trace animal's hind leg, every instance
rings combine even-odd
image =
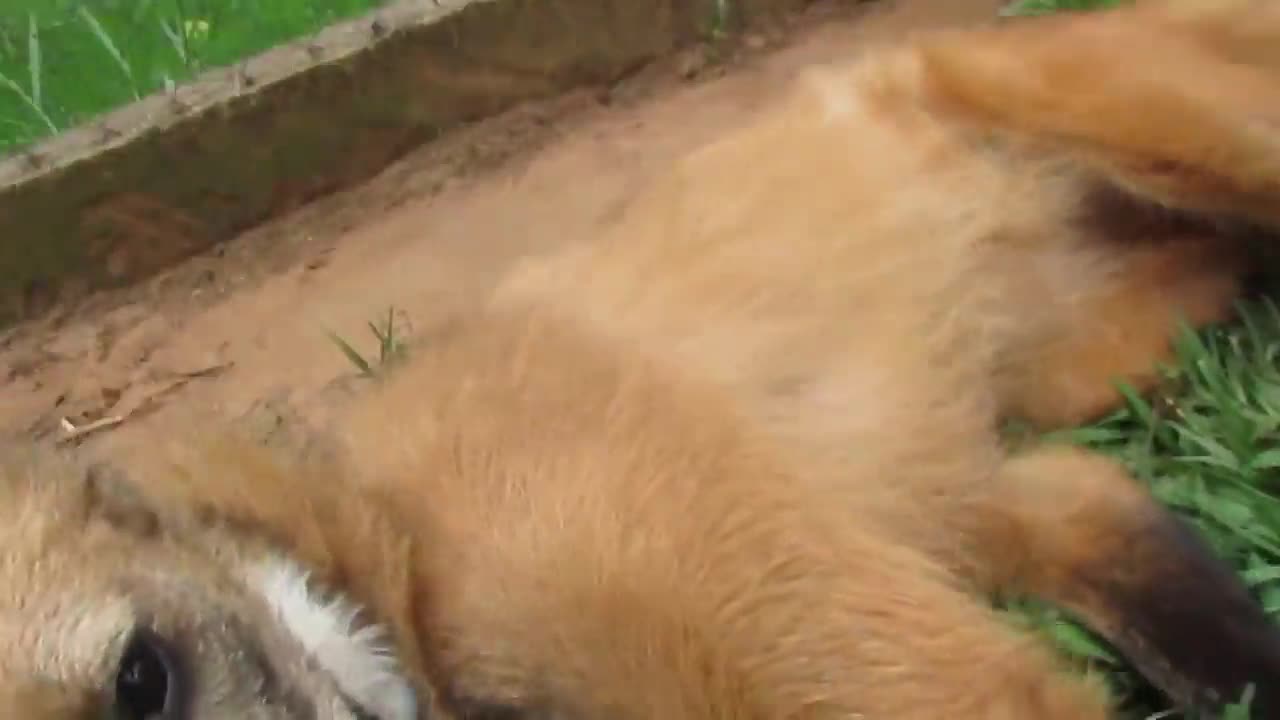
[[[1108,270],[1099,277],[1079,282],[1079,290],[1031,304],[1018,319],[1025,331],[1007,352],[996,378],[1003,416],[1021,418],[1045,429],[1074,425],[1092,420],[1115,408],[1122,401],[1116,382],[1123,381],[1143,393],[1153,388],[1159,380],[1159,364],[1171,361],[1173,342],[1181,322],[1197,327],[1227,319],[1241,286],[1241,260],[1215,239],[1162,239],[1132,247],[1122,239],[1103,238]]]
[[[1272,228],[1280,225],[1280,67],[1274,47],[1280,40],[1280,13],[1270,3],[1223,0],[1196,3],[1182,2],[1141,2],[1123,9],[1038,18],[979,31],[942,32],[917,43],[929,98],[940,115],[990,133],[1004,133],[1027,140],[1048,152],[1067,157],[1097,177],[1159,205],[1219,217],[1247,219]]]
[[[1231,62],[1280,69],[1280,46],[1276,41],[1280,33],[1280,6],[1271,0],[1165,0],[1162,7],[1151,6],[1147,11],[1151,22],[1163,24],[1176,32],[1185,33],[1206,49]]]

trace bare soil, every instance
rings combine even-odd
[[[154,422],[176,421],[183,409],[250,421],[268,436],[296,420],[314,421],[330,399],[363,381],[325,332],[341,334],[368,356],[376,352],[367,324],[394,308],[405,333],[420,334],[486,290],[518,256],[550,251],[566,242],[588,241],[613,218],[636,186],[659,176],[670,161],[742,123],[805,65],[849,56],[872,43],[923,28],[991,19],[1001,3],[993,0],[881,0],[853,5],[819,2],[782,26],[759,30],[722,58],[708,46],[659,62],[614,87],[580,91],[548,102],[530,104],[455,133],[409,155],[361,187],[333,195],[170,269],[140,286],[101,294],[0,334],[0,437],[57,440],[72,427],[111,417],[122,421],[89,437],[119,439]]]

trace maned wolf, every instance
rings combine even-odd
[[[1009,455],[997,435],[1000,420],[1019,416],[1047,428],[1091,419],[1118,403],[1113,378],[1149,387],[1181,317],[1198,326],[1227,317],[1244,279],[1251,241],[1270,239],[1280,220],[1280,4],[1261,0],[1191,0],[929,33],[803,74],[793,92],[748,127],[690,155],[634,201],[610,233],[520,267],[484,305],[462,315],[352,409],[337,464],[289,456],[230,438],[185,438],[121,460],[118,473],[86,472],[62,458],[22,454],[0,472],[0,716],[33,720],[537,718],[563,720],[754,720],[838,718],[877,720],[1083,720],[1112,713],[1100,684],[1064,671],[1042,641],[1002,622],[988,601],[993,594],[1033,594],[1076,612],[1180,703],[1197,706],[1233,700],[1254,682],[1259,718],[1280,718],[1280,635],[1232,572],[1118,465],[1077,448],[1045,446]]]

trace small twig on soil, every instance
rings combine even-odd
[[[66,416],[62,418],[60,424],[65,433],[58,439],[58,443],[68,443],[95,432],[118,425],[124,422],[126,416],[108,416],[76,427]]]

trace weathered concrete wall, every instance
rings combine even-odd
[[[644,62],[712,31],[739,28],[761,16],[805,4],[805,0],[402,0],[365,17],[328,28],[316,36],[266,52],[238,66],[213,71],[169,94],[151,96],[0,163],[0,327],[40,311],[53,299],[135,281],[260,222],[325,193],[367,179],[411,147],[426,142],[457,124],[499,112],[518,102],[555,93],[577,85],[611,80]]]

